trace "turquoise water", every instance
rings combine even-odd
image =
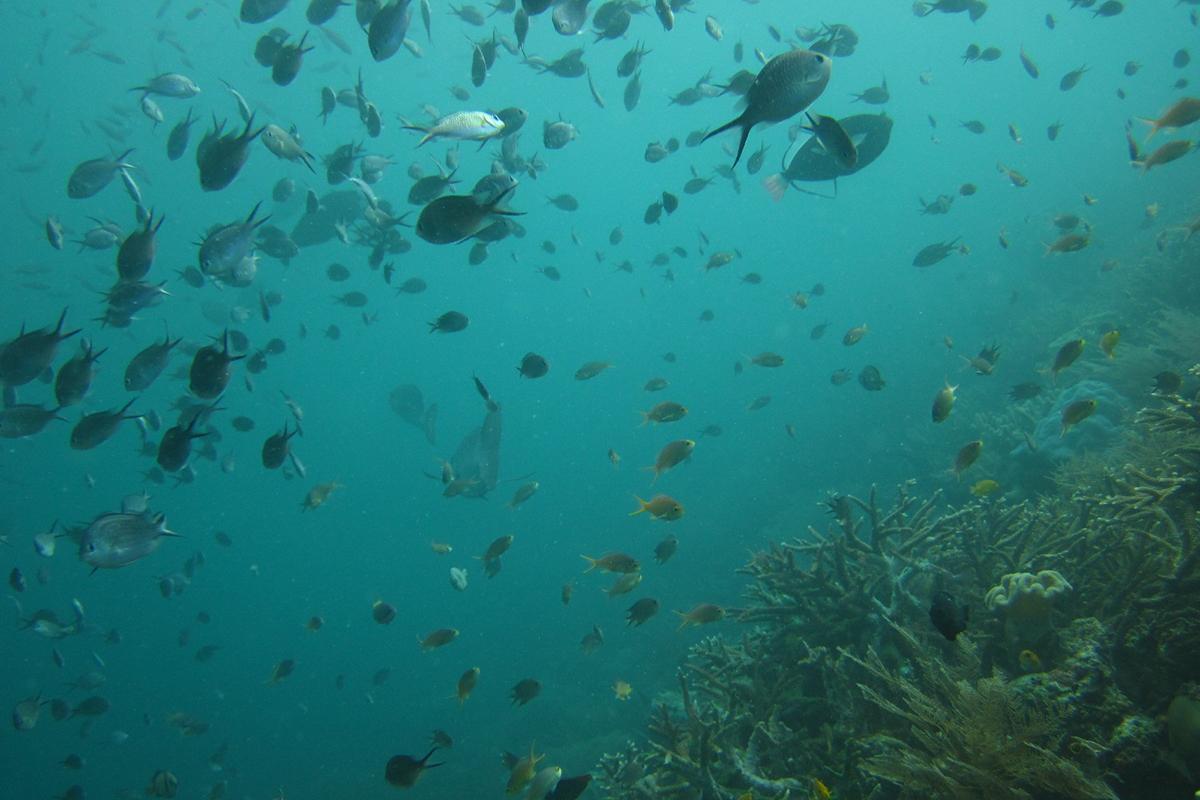
[[[3,566],[26,575],[21,614],[49,608],[67,622],[74,597],[86,608],[86,630],[55,642],[14,625],[0,628],[6,700],[87,697],[63,685],[85,671],[102,671],[110,710],[84,726],[43,713],[33,731],[4,730],[0,759],[13,798],[52,798],[77,783],[92,797],[140,795],[156,769],[178,775],[181,797],[203,797],[223,779],[232,798],[387,797],[382,768],[395,753],[423,754],[435,727],[456,739],[411,794],[426,797],[500,796],[507,776],[497,756],[535,746],[569,775],[590,771],[601,754],[641,735],[652,701],[672,688],[685,649],[713,631],[737,637],[736,622],[676,633],[673,611],[708,602],[736,608],[744,582],[734,571],[754,549],[822,522],[825,491],[863,492],[909,479],[963,501],[968,490],[947,474],[957,449],[1008,408],[1011,384],[1039,379],[1053,398],[1063,388],[1040,376],[1067,337],[1098,341],[1100,321],[1118,326],[1130,345],[1153,323],[1135,299],[1154,289],[1155,237],[1192,220],[1197,166],[1191,156],[1143,174],[1130,167],[1123,126],[1131,116],[1155,117],[1182,95],[1172,54],[1196,41],[1188,6],[1138,2],[1111,20],[1055,2],[1053,31],[1042,22],[1047,9],[1000,3],[974,24],[963,13],[916,17],[904,3],[695,3],[668,34],[648,11],[616,42],[558,36],[547,15],[534,18],[525,51],[549,60],[580,46],[607,108],[595,104],[584,79],[540,75],[502,48],[484,86],[470,86],[470,38],[513,34],[509,13],[472,28],[434,1],[432,42],[415,12],[409,35],[423,50],[374,63],[347,7],[327,26],[351,45],[347,56],[305,21],[300,1],[264,25],[239,24],[236,4],[165,2],[6,5],[4,69],[17,83],[3,90],[7,236],[0,337],[49,324],[68,306],[67,327],[84,331],[58,349],[59,367],[86,337],[105,352],[88,398],[33,438],[3,441]],[[519,106],[530,112],[518,149],[548,166],[507,200],[527,235],[493,244],[483,265],[467,265],[468,244],[434,247],[402,228],[412,250],[392,256],[398,282],[419,275],[429,290],[397,297],[361,247],[332,242],[305,248],[287,265],[263,255],[253,287],[190,286],[177,277],[210,225],[242,219],[257,201],[288,232],[304,214],[304,189],[327,193],[326,180],[255,145],[242,173],[222,192],[201,192],[193,150],[213,115],[242,126],[224,79],[244,95],[260,121],[296,127],[318,157],[349,141],[396,162],[373,190],[403,212],[413,161],[430,174],[453,143],[417,144],[395,117]],[[832,116],[885,110],[895,122],[890,145],[877,162],[839,183],[836,201],[790,191],[775,203],[761,185],[787,151],[789,122],[755,128],[737,172],[740,194],[721,176],[699,195],[683,194],[684,181],[731,163],[735,132],[647,164],[645,144],[720,125],[738,113],[729,94],[682,108],[666,99],[711,72],[714,83],[787,49],[767,33],[837,21],[858,31],[858,51],[834,62],[829,86],[811,110]],[[72,451],[67,437],[79,414],[125,405],[124,364],[164,330],[197,348],[229,326],[258,348],[278,336],[288,347],[255,376],[239,361],[211,428],[218,462],[193,456],[194,481],[154,483],[133,421],[94,451]],[[89,200],[68,199],[65,184],[76,163],[129,148],[146,206],[166,215],[149,281],[166,281],[170,296],[125,328],[101,327],[102,297],[114,279],[113,253],[50,248],[42,224],[54,214],[76,239],[99,217],[133,229],[133,209],[119,179]],[[144,489],[180,536],[133,566],[91,573],[65,537],[52,560],[34,554],[31,538],[54,523],[83,524]],[[486,500],[446,498],[432,476],[486,413],[470,377],[485,383],[503,411],[500,483]],[[275,24],[316,46],[293,84],[279,88],[252,58],[255,41]],[[320,87],[351,88],[361,68],[366,95],[384,114],[384,134],[371,140],[350,108],[320,124]],[[609,600],[579,555],[626,551],[643,562],[644,581],[632,594]],[[280,391],[302,405],[304,436],[292,441],[308,477],[261,468],[261,441],[292,418]],[[167,119],[155,128],[128,88],[168,70],[190,75],[203,89],[194,99],[155,98]],[[173,425],[190,357],[177,351],[164,375],[133,404]],[[391,411],[387,396],[399,384],[416,384],[439,409],[435,445]],[[1018,497],[1040,485],[1025,462],[1004,458],[1019,438],[989,448],[973,479],[993,476]],[[1085,251],[1045,258],[1057,213],[1081,214],[1093,226]],[[615,63],[638,40],[646,43],[641,104],[626,113]],[[652,483],[646,468],[669,440],[698,438],[693,458]],[[656,490],[680,499],[687,515],[672,524],[626,515]],[[495,145],[457,147],[462,193],[489,170]],[[197,120],[188,154],[173,163],[165,157],[166,134],[191,106]],[[198,551],[206,559],[182,594],[163,600],[156,583]],[[922,246],[958,238],[971,249],[925,270],[910,265]],[[488,580],[475,557],[503,533],[517,537],[499,575]],[[959,407],[943,426],[929,423],[930,403],[944,381],[960,385]],[[1003,348],[996,376],[979,378],[959,358],[995,341]],[[687,405],[686,420],[641,428],[638,413],[665,399]],[[561,151],[542,147],[541,125],[562,115],[580,134]],[[883,392],[830,383],[834,370],[881,369]],[[625,627],[624,609],[649,595],[664,609],[642,628]],[[429,335],[426,323],[449,309],[470,315],[467,331]],[[666,189],[681,197],[680,210],[646,226],[641,214]],[[526,381],[514,369],[529,350],[551,361],[547,378]],[[452,698],[459,674],[480,666],[480,686],[461,710]],[[543,682],[540,698],[514,709],[508,689],[527,676]],[[424,654],[415,640],[442,626],[462,631],[448,647]],[[206,734],[184,738],[165,719],[178,710],[209,724]],[[324,506],[302,514],[300,504],[314,484],[343,483]],[[851,100],[886,75],[891,101],[875,109]],[[53,403],[53,387],[37,381],[16,389],[20,402]],[[962,64],[969,43],[1002,48],[998,62]],[[957,195],[948,215],[921,216],[918,199]],[[530,474],[541,490],[517,511],[504,505]],[[659,566],[652,549],[669,532],[680,538],[678,555]],[[614,365],[592,381],[575,381],[574,370],[594,359]],[[607,635],[602,649],[585,655],[578,642],[597,623]],[[370,298],[364,310],[340,307],[331,297],[357,289]],[[717,271],[703,269],[713,251],[738,249],[741,257]],[[786,358],[779,370],[748,365],[748,357],[769,350]],[[291,201],[271,201],[272,186],[286,176],[300,187]],[[744,160],[763,143],[770,147],[763,171],[749,176]],[[376,598],[400,611],[386,628],[370,618]],[[258,313],[260,289],[282,297],[267,323]],[[1082,64],[1091,67],[1074,90],[1060,91],[1059,78]],[[827,290],[801,311],[789,298],[819,283]],[[294,658],[295,674],[266,687],[274,663]],[[841,345],[843,332],[866,322],[870,333],[854,348]],[[351,268],[350,280],[332,284],[324,270],[334,260]],[[465,593],[447,585],[451,565],[470,571]],[[1016,60],[1023,45],[1042,74],[1031,81]],[[571,192],[581,209],[561,212],[547,198]],[[128,130],[120,143],[101,132],[102,117]],[[1017,189],[996,169],[1000,161],[1030,182]],[[703,31],[709,13],[724,27],[720,43]],[[71,752],[87,760],[78,773],[58,765]],[[634,686],[629,702],[614,698],[614,680]],[[655,375],[671,382],[657,395],[641,389]],[[232,429],[237,414],[257,421],[250,434]],[[193,657],[207,643],[222,648],[205,664]],[[977,137],[958,124],[975,118],[988,128]],[[226,742],[229,749],[219,772],[208,759]],[[431,539],[454,545],[449,556],[431,552]],[[558,599],[564,582],[576,587],[569,607]],[[471,88],[467,102],[450,96],[450,85]],[[679,245],[665,269],[650,261]],[[563,273],[556,283],[536,271],[548,265]]]

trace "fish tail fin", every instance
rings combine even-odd
[[[629,513],[629,516],[635,516],[646,512],[649,507],[649,503],[635,494],[634,497],[639,505],[638,509]]]
[[[773,201],[778,202],[782,199],[789,185],[782,173],[776,173],[769,176],[763,180],[762,185],[771,197]]]
[[[715,136],[726,131],[743,124],[745,112],[726,123],[706,133],[701,140],[702,143]]]
[[[1134,117],[1138,121],[1144,123],[1150,126],[1150,129],[1147,134],[1145,141],[1146,145],[1152,139],[1161,128],[1157,120],[1143,117]]]
[[[585,555],[581,555],[582,558],[586,560],[589,564],[588,568],[585,572],[585,574],[594,570],[597,566],[599,559],[593,558],[589,556]]]

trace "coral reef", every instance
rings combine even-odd
[[[645,740],[602,758],[598,784],[608,798],[731,799],[745,795],[772,800],[818,797],[817,780],[841,798],[1153,798],[1190,795],[1195,787],[1199,728],[1194,664],[1200,663],[1200,529],[1200,401],[1169,395],[1137,415],[1130,429],[1066,491],[1018,502],[998,497],[948,507],[939,491],[920,498],[913,483],[902,484],[888,505],[873,487],[866,498],[831,493],[826,502],[831,520],[754,554],[741,571],[748,578],[745,606],[727,611],[744,625],[737,640],[710,636],[692,649],[679,674],[679,689],[658,699]],[[966,633],[949,642],[930,624],[929,605],[934,592],[946,592],[973,609]]]

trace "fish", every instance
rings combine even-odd
[[[1190,97],[1184,97],[1174,103],[1156,118],[1136,117],[1137,120],[1150,126],[1145,140],[1147,144],[1160,130],[1174,130],[1188,126],[1200,120],[1200,98]]]
[[[659,601],[654,598],[642,598],[634,603],[627,611],[627,626],[641,626],[651,618],[656,615],[660,607]]]
[[[954,470],[956,477],[960,477],[962,472],[972,466],[979,457],[983,449],[983,444],[982,440],[974,440],[962,446],[956,456],[954,464]]]
[[[647,501],[635,495],[635,499],[640,507],[628,515],[635,516],[647,512],[652,520],[675,521],[682,518],[685,512],[683,506],[676,500],[668,495],[660,494]]]
[[[949,593],[943,590],[934,592],[929,611],[929,617],[934,627],[949,641],[955,641],[958,635],[966,631],[970,610],[968,605],[958,605],[954,597]]]
[[[542,687],[540,682],[532,678],[526,678],[519,681],[510,691],[510,697],[514,705],[522,706],[527,704],[537,697],[540,693]]]
[[[1060,347],[1056,354],[1050,370],[1053,378],[1056,378],[1059,373],[1071,365],[1084,351],[1086,344],[1086,339],[1079,338],[1069,341]]]
[[[685,612],[675,611],[676,615],[680,617],[681,621],[678,630],[693,626],[708,624],[719,621],[726,615],[726,610],[718,605],[707,603],[702,603]]]
[[[398,52],[406,37],[411,20],[410,0],[391,0],[374,14],[367,26],[368,40],[368,47],[373,59],[377,62],[385,61]]]
[[[433,200],[422,209],[416,227],[417,236],[432,244],[450,244],[462,242],[478,233],[489,221],[492,216],[519,216],[524,213],[501,208],[500,204],[516,187],[515,181],[511,186],[484,202],[479,202],[474,195],[444,195]]]
[[[80,539],[79,559],[96,570],[121,568],[142,559],[156,551],[164,538],[181,536],[167,528],[164,514],[105,513],[94,519],[84,530]]]
[[[839,121],[833,117],[805,112],[810,124],[805,130],[812,132],[824,148],[837,162],[844,169],[853,170],[858,163],[858,150],[853,140]]]
[[[505,127],[504,121],[494,114],[484,111],[460,111],[441,117],[430,126],[410,125],[403,125],[402,129],[422,132],[423,136],[418,143],[418,147],[436,139],[447,139],[483,142],[502,135]]]
[[[687,439],[680,439],[668,443],[660,451],[653,466],[644,468],[654,472],[655,481],[662,474],[690,458],[695,447],[695,440]]]
[[[389,759],[385,768],[385,779],[390,785],[400,788],[411,788],[427,770],[442,766],[445,762],[428,763],[430,759],[439,748],[436,746],[431,749],[420,759],[407,755],[396,755]]]
[[[989,496],[1000,489],[1000,484],[996,481],[992,479],[981,479],[971,486],[969,490],[972,495],[980,498]]]
[[[456,694],[460,707],[464,704],[476,687],[481,672],[479,667],[472,667],[464,672],[457,681]]]
[[[640,571],[640,565],[633,557],[623,553],[613,552],[598,558],[594,558],[586,555],[581,556],[589,565],[585,573],[591,572],[598,569],[605,572],[627,574]]]
[[[1112,329],[1103,334],[1099,341],[1099,347],[1109,359],[1115,359],[1115,351],[1120,339],[1120,330]]]
[[[1092,415],[1098,406],[1098,401],[1093,398],[1075,400],[1063,408],[1061,415],[1061,423],[1060,438],[1065,436],[1069,430]]]
[[[939,423],[945,421],[949,416],[956,402],[956,397],[955,392],[958,387],[946,383],[942,389],[935,395],[931,410],[931,418],[934,423]]]
[[[746,108],[738,117],[706,133],[700,141],[705,141],[723,132],[736,127],[741,128],[741,135],[733,163],[735,167],[743,152],[751,129],[759,123],[783,121],[804,110],[821,96],[830,78],[831,60],[828,56],[808,50],[792,50],[769,60],[755,78],[745,96]]]
[[[109,185],[118,172],[137,168],[125,160],[135,151],[130,148],[114,158],[98,158],[86,160],[76,165],[68,179],[67,188],[68,197],[74,199],[84,199],[92,197]]]

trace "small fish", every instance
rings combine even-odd
[[[1070,366],[1083,352],[1087,341],[1081,338],[1069,341],[1060,347],[1057,352],[1051,368],[1051,375],[1056,378],[1058,373]]]
[[[1108,331],[1101,336],[1099,343],[1099,347],[1109,359],[1115,359],[1115,351],[1120,339],[1120,330],[1113,329]]]
[[[668,495],[660,494],[647,501],[635,495],[635,499],[640,507],[628,515],[635,516],[647,512],[652,520],[674,521],[680,519],[685,514],[684,507],[678,501]]]
[[[996,481],[992,479],[981,479],[971,486],[969,490],[972,495],[980,498],[989,496],[1000,489],[1000,484]]]
[[[945,421],[949,416],[956,402],[956,397],[955,392],[958,387],[946,383],[942,389],[936,394],[932,405],[931,416],[933,423],[939,423]]]
[[[674,611],[682,619],[678,631],[688,627],[714,623],[723,619],[726,613],[725,609],[717,605],[709,603],[703,603],[686,612]]]
[[[1074,401],[1063,409],[1061,416],[1061,425],[1060,438],[1064,436],[1071,428],[1090,417],[1098,406],[1098,401],[1092,398]]]
[[[956,477],[962,476],[960,474],[974,464],[982,452],[983,446],[982,440],[975,440],[963,446],[958,452],[955,459],[954,470]]]

